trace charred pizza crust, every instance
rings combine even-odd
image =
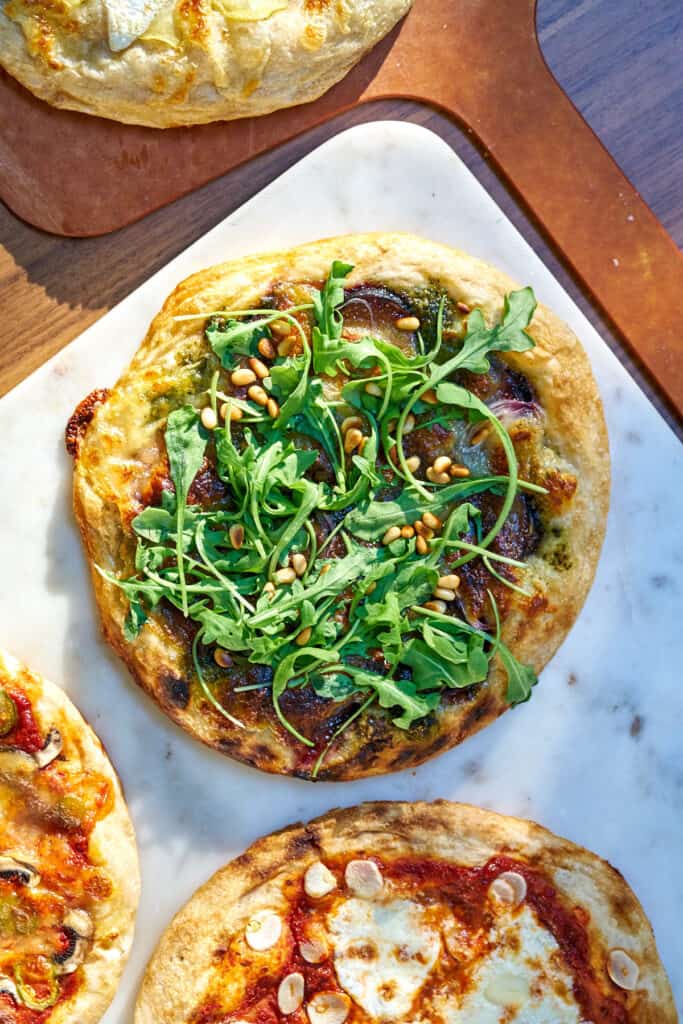
[[[113,52],[108,45],[106,0],[9,0],[0,10],[0,64],[34,94],[51,104],[128,123],[161,128],[260,115],[316,99],[346,75],[362,56],[386,35],[410,7],[410,0],[293,0],[283,4],[232,4],[233,8],[270,7],[276,12],[269,16],[226,17],[220,3],[175,0],[159,5],[163,27],[135,40],[121,52]]]
[[[87,956],[73,976],[76,981],[73,993],[59,1000],[53,1009],[35,1015],[42,1024],[93,1024],[100,1019],[114,995],[131,947],[140,888],[139,870],[135,836],[118,778],[99,740],[61,689],[20,664],[15,658],[5,652],[0,652],[0,684],[17,690],[29,699],[33,716],[42,734],[57,729],[61,737],[60,762],[81,771],[94,773],[108,783],[110,797],[105,814],[97,820],[89,834],[87,845],[88,864],[106,873],[108,893],[100,892],[90,902],[88,912],[94,925],[93,936],[88,938]],[[41,874],[40,852],[36,849],[22,846],[21,834],[9,828],[0,834],[0,854],[8,854],[7,842],[11,843],[11,854],[30,864]],[[12,737],[10,733],[5,741],[0,740],[0,751],[11,749]],[[32,805],[31,793],[26,789],[22,798],[26,806]],[[3,763],[0,761],[0,788],[3,781]]]
[[[136,640],[127,640],[123,629],[129,603],[123,593],[104,579],[94,566],[117,573],[132,565],[134,546],[129,524],[160,455],[159,425],[172,407],[206,390],[207,382],[193,376],[208,351],[203,322],[175,317],[230,308],[252,308],[278,282],[304,283],[324,281],[333,260],[342,259],[355,264],[348,285],[366,282],[409,293],[434,286],[471,308],[479,307],[488,323],[499,320],[504,297],[515,285],[504,273],[462,252],[406,234],[367,234],[318,241],[286,252],[248,257],[205,270],[180,283],[155,319],[131,364],[106,400],[97,404],[78,446],[74,482],[74,507],[93,572],[92,576],[105,636],[126,663],[135,679],[177,723],[207,744],[261,769],[310,777],[310,768],[297,764],[295,749],[267,724],[236,731],[194,698],[188,676],[187,639],[152,617]],[[605,529],[609,491],[609,450],[601,402],[586,354],[574,333],[547,308],[538,306],[530,328],[536,347],[526,352],[503,352],[502,359],[530,382],[545,413],[541,444],[526,469],[531,479],[547,486],[548,545],[527,560],[534,586],[531,597],[511,596],[505,615],[503,637],[517,658],[539,671],[553,655],[576,618],[592,582]],[[506,673],[495,659],[487,682],[455,703],[442,703],[429,725],[401,732],[380,712],[356,720],[330,753],[319,778],[348,779],[413,766],[458,743],[506,711]]]
[[[589,952],[589,968],[606,997],[622,1008],[627,1024],[676,1024],[677,1018],[670,986],[656,949],[652,930],[640,904],[621,874],[597,855],[555,835],[535,823],[460,804],[440,800],[433,803],[376,802],[330,812],[306,825],[295,825],[260,840],[218,872],[200,888],[167,928],[147,969],[138,999],[134,1024],[182,1024],[197,1019],[214,965],[235,936],[265,907],[285,916],[307,869],[317,861],[339,864],[358,858],[377,858],[381,866],[404,860],[422,863],[429,859],[475,869],[502,855],[542,875],[555,890],[555,896],[585,923]],[[611,981],[606,970],[610,950],[621,949],[639,966],[637,986],[626,992]],[[420,867],[415,872],[414,898],[420,902]],[[211,1010],[201,1020],[212,1021]]]

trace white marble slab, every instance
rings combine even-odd
[[[139,839],[143,873],[143,894],[133,955],[106,1023],[129,1021],[134,995],[147,959],[170,916],[208,875],[258,836],[293,821],[368,798],[453,798],[532,818],[603,855],[623,870],[649,913],[681,1007],[683,1002],[680,919],[683,906],[683,687],[680,681],[683,544],[679,527],[683,453],[673,435],[560,286],[456,156],[434,135],[414,125],[386,122],[354,128],[321,147],[191,247],[0,402],[2,529],[1,643],[66,689],[101,735],[124,781]],[[140,693],[100,639],[82,553],[70,512],[70,467],[62,443],[63,427],[75,404],[94,387],[112,384],[140,341],[151,317],[179,279],[209,264],[238,255],[340,233],[373,229],[404,229],[460,246],[504,268],[568,321],[587,346],[605,400],[613,457],[613,497],[607,539],[595,585],[576,627],[544,673],[532,699],[465,744],[416,771],[352,784],[312,784],[268,777],[235,764],[184,736]]]

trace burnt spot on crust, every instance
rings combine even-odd
[[[96,389],[80,402],[69,419],[65,431],[65,444],[68,454],[74,458],[78,457],[81,442],[98,406],[102,404],[109,396],[109,389]]]
[[[286,862],[293,862],[299,860],[308,855],[311,851],[311,847],[317,845],[314,839],[304,831],[295,833],[287,842],[285,858]]]
[[[577,488],[577,480],[574,474],[552,470],[545,474],[543,484],[548,492],[545,499],[555,513],[560,512],[573,498]]]
[[[169,674],[161,677],[160,682],[163,688],[163,691],[167,699],[173,706],[184,710],[188,706],[190,695],[190,687],[188,681],[183,678]]]

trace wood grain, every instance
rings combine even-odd
[[[0,310],[3,315],[3,338],[0,347],[0,393],[5,392],[156,270],[321,141],[349,126],[380,117],[410,120],[435,130],[457,151],[615,348],[619,349],[541,237],[459,129],[438,114],[406,102],[384,102],[359,109],[272,152],[128,228],[103,238],[79,240],[53,238],[29,227],[0,207]],[[619,5],[591,0],[539,0],[539,31],[545,55],[556,76],[679,244],[683,239],[683,198],[678,186],[683,176],[683,73],[676,58],[683,45],[683,13],[678,0],[627,0]]]

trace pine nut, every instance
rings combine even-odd
[[[392,526],[387,530],[382,539],[382,544],[386,546],[392,543],[401,537],[401,528],[397,526]]]
[[[321,567],[319,575],[322,576],[329,572],[331,568],[331,566],[328,562]]]
[[[273,360],[276,354],[275,350],[270,340],[266,338],[262,338],[257,345],[257,350],[262,357],[269,360]]]
[[[284,357],[289,355],[292,349],[294,340],[292,337],[286,337],[280,341],[277,347],[277,352],[279,356]]]
[[[418,554],[423,555],[428,554],[430,549],[428,544],[426,540],[422,535],[418,535],[416,541],[416,550]]]
[[[406,461],[406,465],[411,472],[414,473],[420,468],[421,461],[418,456],[410,456]]]
[[[306,627],[299,633],[295,639],[295,643],[300,646],[306,645],[309,641],[311,637],[312,633],[312,627]]]
[[[448,574],[438,578],[438,587],[445,588],[455,591],[457,590],[460,584],[460,577],[454,574]]]
[[[486,423],[477,429],[477,431],[472,436],[469,442],[470,446],[475,446],[480,444],[489,434],[491,430],[490,424]]]
[[[410,539],[414,537],[415,531],[413,527],[409,525],[406,525],[401,528],[401,536],[405,539]]]
[[[367,394],[377,397],[382,397],[383,393],[382,389],[379,385],[372,382],[366,384],[364,389]]]
[[[263,592],[271,597],[274,596],[276,588],[272,581],[267,581],[264,585]]]
[[[452,460],[446,456],[438,456],[433,463],[433,469],[435,473],[443,473],[447,471],[452,464]]]
[[[444,484],[449,482],[450,478],[448,473],[438,473],[434,471],[433,467],[429,467],[426,471],[426,476],[429,481],[436,484]]]
[[[454,591],[448,588],[436,587],[433,592],[433,597],[440,600],[446,601],[450,601],[454,600],[456,595]]]
[[[277,584],[289,584],[294,582],[296,578],[295,570],[289,567],[286,567],[276,571],[273,575],[273,581]]]
[[[438,404],[438,399],[436,393],[434,389],[430,389],[421,396],[422,401],[426,402],[428,404],[434,405]]]
[[[432,529],[437,530],[441,528],[443,522],[436,515],[429,511],[425,511],[422,516],[422,520],[426,526]]]
[[[426,540],[431,540],[434,536],[434,530],[426,526],[422,520],[416,520],[413,525],[416,533]]]
[[[395,321],[394,326],[401,331],[413,332],[419,330],[420,326],[420,320],[414,316],[405,316],[407,317],[402,317]]]
[[[269,416],[274,419],[278,416],[280,412],[280,408],[276,400],[272,398],[268,398],[266,409]]]
[[[266,406],[269,400],[269,397],[266,391],[258,385],[254,384],[248,388],[248,397],[261,406]]]
[[[416,423],[415,418],[412,413],[407,416],[404,426],[404,433],[408,433],[413,431],[415,427]]]
[[[447,607],[444,601],[440,600],[433,600],[427,602],[423,605],[426,609],[443,614],[445,614]]]
[[[238,550],[242,547],[244,540],[244,527],[240,524],[233,524],[229,530],[229,538],[233,548]]]
[[[239,407],[230,402],[224,402],[220,408],[220,415],[223,420],[229,419],[234,422],[240,420],[243,416],[243,410]]]
[[[207,406],[202,409],[200,416],[202,425],[208,430],[212,430],[216,428],[218,422],[216,414],[211,406]]]
[[[250,369],[245,367],[241,367],[232,372],[230,379],[233,386],[238,387],[246,386],[252,384],[256,379],[255,373]]]
[[[254,357],[249,359],[249,365],[251,369],[259,379],[264,379],[270,375],[270,369],[260,360]]]
[[[344,450],[347,454],[353,452],[361,443],[363,439],[363,433],[358,429],[352,426],[346,433],[344,437]]]
[[[465,478],[470,476],[470,469],[462,465],[452,465],[449,470],[450,476],[460,478]]]
[[[307,569],[308,564],[305,556],[301,553],[295,553],[291,558],[291,564],[297,576],[303,576]]]
[[[464,314],[469,314],[471,311],[470,307],[466,303],[459,301],[455,304],[458,311]]]
[[[360,428],[362,425],[362,421],[360,417],[356,416],[349,416],[342,421],[341,426],[341,431],[344,435],[351,427]]]
[[[213,655],[215,663],[220,667],[224,668],[228,668],[232,666],[233,662],[232,658],[228,652],[221,648],[216,648]]]
[[[274,320],[269,326],[271,332],[277,336],[282,337],[288,336],[291,332],[291,327],[288,322],[280,320]]]

